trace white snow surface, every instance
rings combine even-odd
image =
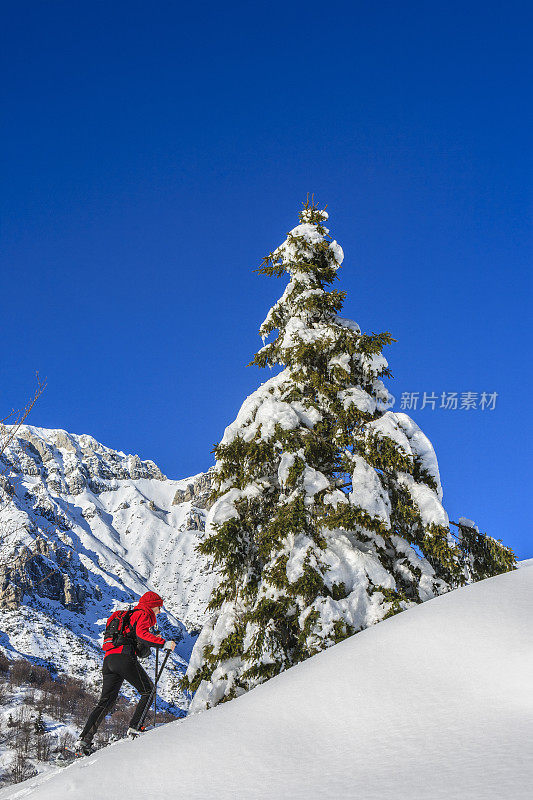
[[[372,517],[376,516],[381,518],[390,529],[390,517],[391,507],[388,495],[383,488],[377,472],[360,456],[355,453],[353,460],[352,492],[350,494],[350,500],[352,504],[361,508]]]
[[[250,395],[243,402],[234,422],[226,427],[221,444],[226,445],[230,444],[237,436],[241,436],[247,442],[251,441],[259,430],[261,439],[268,440],[274,436],[276,423],[280,425],[283,430],[292,430],[302,424],[311,429],[321,418],[320,412],[313,408],[305,408],[301,402],[295,401],[288,403],[280,399],[279,395],[285,390],[293,385],[289,369],[288,368],[263,383]]]
[[[530,798],[533,775],[533,646],[530,611],[533,588],[533,569],[523,568],[450,592],[394,616],[325,651],[227,704],[149,732],[135,742],[121,741],[54,774],[38,777],[0,792],[0,800],[93,800],[126,796],[131,800],[174,800],[177,796],[193,800],[245,798],[249,800],[333,800],[351,798],[363,800],[519,800]]]
[[[355,405],[360,411],[373,414],[376,409],[376,401],[372,396],[362,389],[358,387],[351,387],[349,388],[338,392],[338,397],[343,403],[344,409],[347,410],[351,405]]]
[[[398,472],[398,482],[406,487],[409,491],[414,502],[419,509],[421,518],[425,527],[434,524],[448,527],[449,523],[449,519],[447,514],[436,494],[431,488],[426,485],[421,483],[417,483],[413,477],[406,473]]]
[[[342,248],[334,239],[329,246],[333,253],[335,259],[339,265],[343,263],[344,257],[344,253]]]
[[[442,500],[443,496],[437,458],[432,444],[419,427],[406,413],[388,411],[376,420],[368,423],[367,428],[379,434],[390,438],[403,449],[407,456],[411,456],[419,462],[420,466],[426,470],[436,481],[438,501]]]

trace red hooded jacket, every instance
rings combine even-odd
[[[149,591],[142,595],[130,618],[130,623],[129,628],[133,630],[138,641],[142,644],[158,648],[163,647],[166,640],[149,632],[149,628],[156,624],[156,616],[152,609],[155,606],[162,606],[163,602],[162,598],[154,592]],[[133,655],[131,644],[120,645],[114,648],[112,642],[104,642],[103,647],[106,656],[112,654],[125,652]]]

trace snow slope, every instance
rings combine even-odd
[[[527,567],[453,591],[385,620],[297,666],[239,698],[207,712],[159,728],[135,742],[121,741],[55,774],[38,777],[0,792],[0,799],[85,800],[126,796],[131,800],[209,800],[285,800],[311,800],[357,798],[361,800],[519,800],[530,797],[533,774],[533,642],[531,627],[533,569]]]

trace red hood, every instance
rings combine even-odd
[[[156,592],[149,591],[142,595],[138,602],[137,607],[149,612],[150,616],[155,620],[155,615],[152,609],[155,606],[163,606],[163,600]]]

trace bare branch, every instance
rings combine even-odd
[[[11,431],[0,441],[0,457],[8,445],[13,439],[27,418],[35,404],[46,388],[47,384],[46,378],[42,381],[37,371],[36,376],[37,385],[33,396],[27,404],[21,409],[17,410],[13,409],[4,419],[0,420],[0,424],[4,425],[7,424],[7,420],[14,418],[13,427]]]

